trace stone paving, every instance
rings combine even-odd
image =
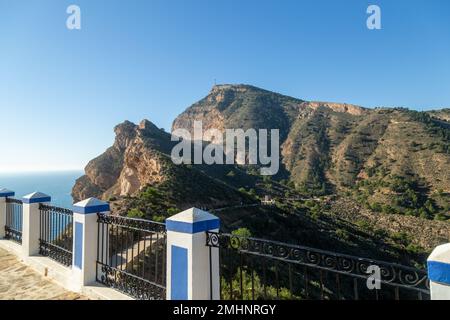
[[[76,293],[72,292],[66,290],[49,279],[41,275],[22,263],[12,254],[3,249],[0,249],[0,300],[85,300],[86,298]]]

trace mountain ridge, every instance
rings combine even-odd
[[[113,146],[86,166],[85,175],[76,181],[73,191],[74,199],[81,199],[94,196],[110,201],[116,214],[130,215],[161,221],[180,210],[194,206],[209,209],[228,207],[235,209],[217,212],[227,229],[232,226],[249,228],[253,235],[323,247],[332,246],[352,254],[368,253],[387,259],[404,255],[418,262],[417,254],[426,257],[422,252],[444,241],[450,241],[450,229],[448,221],[450,217],[450,134],[449,109],[420,112],[402,108],[366,108],[350,104],[326,102],[310,102],[247,85],[219,85],[213,87],[208,95],[191,105],[174,120],[172,130],[184,128],[192,133],[194,121],[202,120],[204,130],[211,129],[280,129],[281,171],[273,177],[260,177],[258,166],[242,165],[175,165],[170,158],[171,149],[177,142],[171,140],[171,135],[145,119],[137,125],[127,121],[115,127],[116,138]],[[408,224],[407,235],[399,235],[399,230],[389,223],[402,221],[402,215]],[[247,204],[258,204],[266,195],[274,200],[274,206],[245,208]],[[379,252],[371,243],[375,240],[383,249]],[[397,215],[399,219],[389,219],[389,215]],[[364,229],[367,223],[371,225],[371,229]],[[391,235],[381,239],[379,234]]]

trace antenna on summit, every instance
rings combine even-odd
[[[216,79],[214,79],[214,86],[218,85],[217,84]]]

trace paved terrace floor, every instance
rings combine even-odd
[[[13,255],[3,249],[0,249],[0,299],[3,300],[85,300],[86,298],[78,294],[66,290],[22,263]]]

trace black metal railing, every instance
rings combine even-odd
[[[22,232],[23,218],[22,201],[12,198],[6,198],[6,215],[5,234],[5,238],[16,242],[22,244]]]
[[[429,299],[429,284],[426,271],[391,263],[368,259],[273,241],[242,237],[230,234],[207,232],[207,246],[211,248],[219,248],[220,266],[220,296],[224,300],[293,299],[352,300],[397,300],[401,299],[416,300]],[[380,271],[378,279],[376,272],[372,273],[367,272],[370,266]]]
[[[98,214],[98,238],[97,271],[97,281],[107,286],[118,290],[137,299],[144,300],[162,300],[166,298],[166,233],[165,224],[154,222],[149,220],[137,219],[102,214]]]
[[[40,226],[39,249],[39,253],[52,259],[66,266],[72,266],[73,236],[73,211],[67,209],[40,204]]]

